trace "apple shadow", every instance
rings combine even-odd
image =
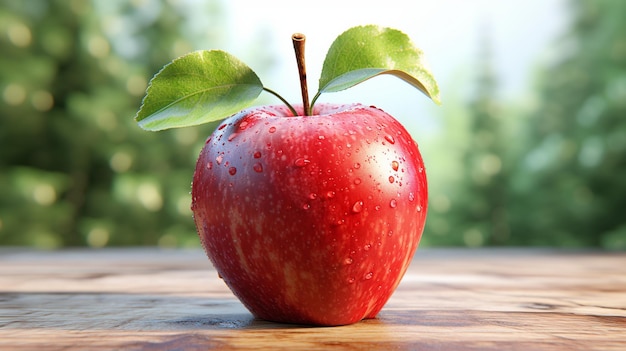
[[[7,329],[112,330],[141,331],[168,331],[217,330],[239,329],[243,330],[325,328],[318,326],[280,323],[257,319],[233,296],[216,297],[122,293],[50,291],[47,292],[0,292],[0,328]],[[441,311],[384,309],[377,318],[360,321],[364,324],[385,326],[402,325],[413,325],[458,327],[473,322],[457,318]],[[3,311],[10,313],[3,317]]]

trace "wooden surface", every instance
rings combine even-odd
[[[54,252],[0,249],[0,350],[211,350],[215,349],[408,350],[626,350],[626,253],[571,252],[524,250],[419,250],[405,278],[378,318],[343,327],[319,328],[271,323],[253,319],[219,279],[202,251],[168,251],[153,249],[70,250]]]

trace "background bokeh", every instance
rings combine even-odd
[[[326,51],[335,36],[353,25],[373,23],[404,30],[423,49],[441,88],[443,105],[438,107],[397,79],[380,76],[348,91],[324,96],[320,101],[362,102],[379,106],[398,118],[417,140],[428,168],[431,204],[422,246],[536,246],[626,248],[626,0],[445,1],[408,3],[397,0],[381,2],[320,0],[312,3],[209,0],[47,0],[20,1],[0,0],[0,245],[36,247],[158,245],[162,247],[199,247],[190,211],[190,184],[197,154],[214,125],[151,133],[140,130],[133,119],[151,76],[172,59],[196,49],[221,49],[231,52],[253,68],[265,84],[296,103],[300,93],[289,35],[303,31],[308,37],[307,56],[312,91]],[[258,99],[259,104],[280,103],[267,94]]]

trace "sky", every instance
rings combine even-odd
[[[567,25],[567,4],[565,0],[510,0],[506,1],[470,0],[409,1],[403,0],[370,1],[366,0],[266,1],[232,0],[225,3],[228,19],[228,48],[222,48],[243,59],[253,46],[267,49],[266,57],[271,57],[273,64],[268,75],[259,77],[265,85],[278,92],[290,102],[298,103],[300,99],[299,83],[291,39],[292,33],[301,32],[307,36],[306,56],[310,95],[314,94],[324,58],[333,40],[346,29],[357,25],[372,24],[398,29],[406,33],[424,53],[429,66],[440,86],[443,106],[437,107],[416,90],[394,77],[378,77],[344,92],[323,95],[319,101],[348,103],[355,102],[378,106],[396,117],[400,122],[418,129],[415,124],[426,124],[446,109],[446,93],[462,91],[464,86],[471,84],[472,72],[480,58],[480,43],[487,39],[491,48],[491,60],[499,81],[500,95],[503,99],[515,100],[526,94],[531,87],[533,72]],[[255,61],[243,60],[255,70]]]

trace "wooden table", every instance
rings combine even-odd
[[[420,249],[403,281],[378,318],[347,326],[322,328],[277,324],[254,319],[233,296],[216,274],[202,250],[163,250],[151,249],[66,250],[51,252],[0,248],[0,350],[210,350],[214,349],[409,350],[626,350],[626,253],[572,252],[537,250],[456,250]]]

